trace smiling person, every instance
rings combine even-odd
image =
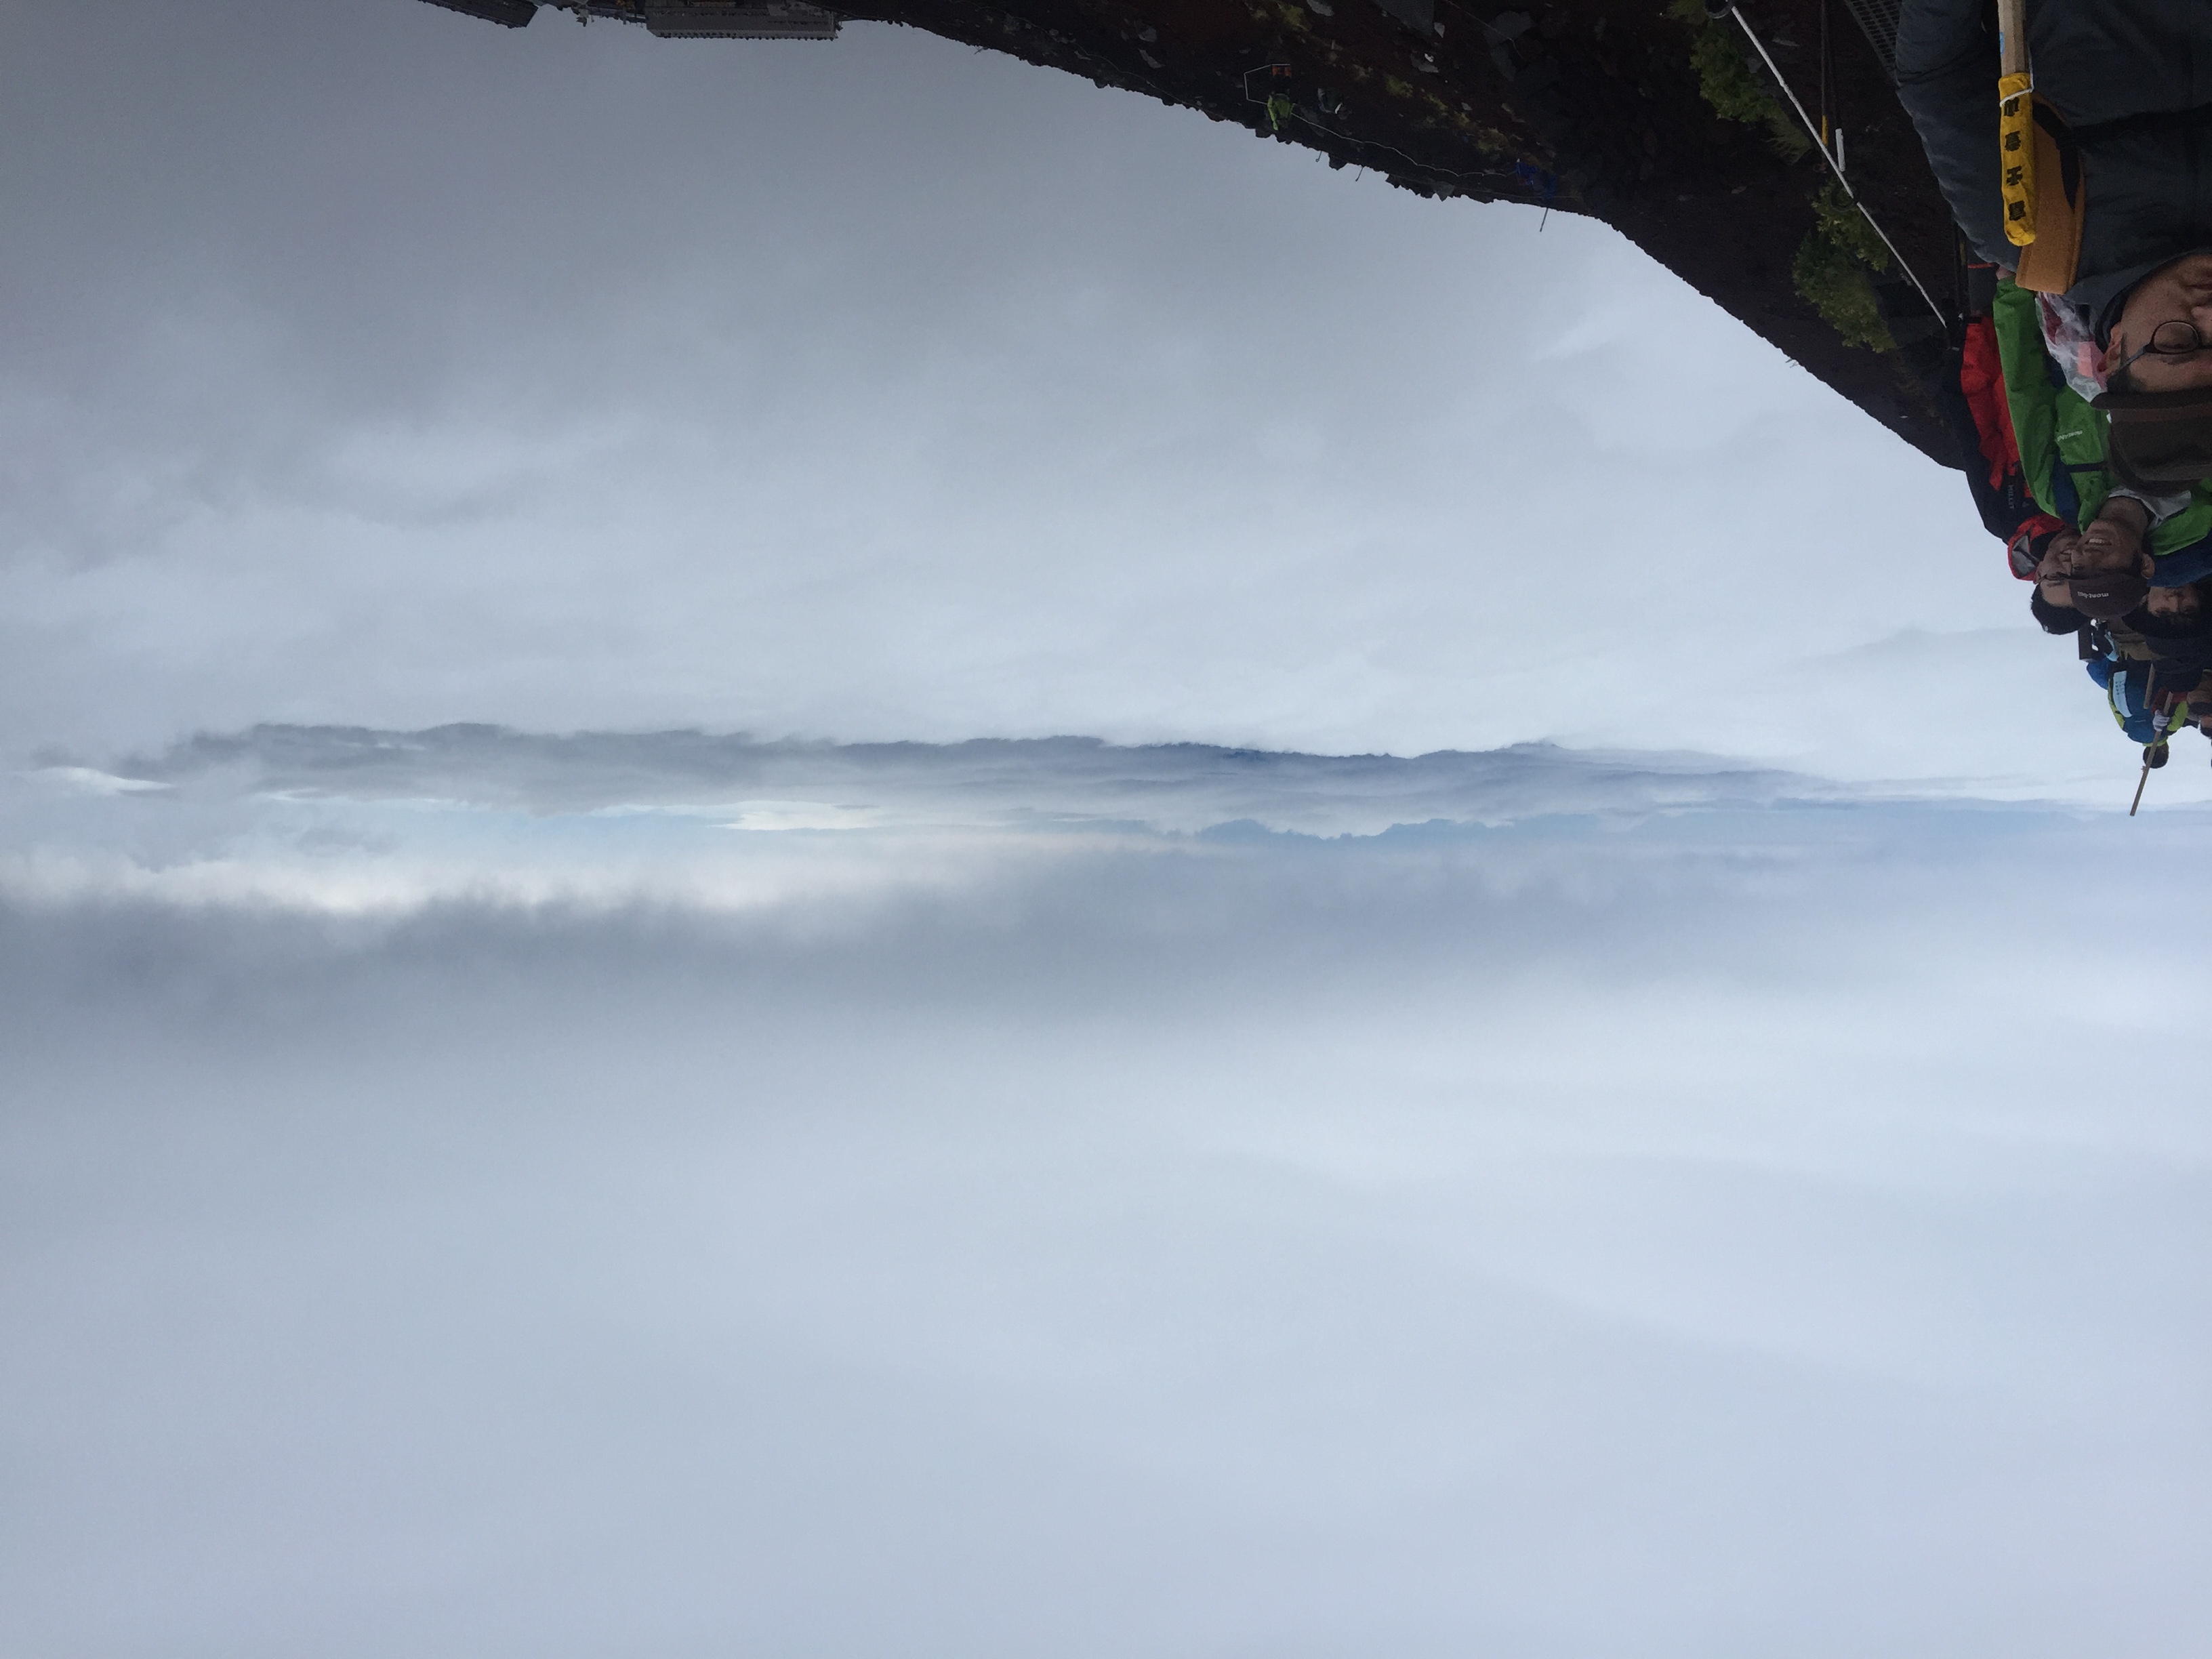
[[[1997,42],[1979,0],[1905,0],[1895,51],[1899,88],[1955,219],[1980,257],[2018,272],[2021,286],[2060,295],[2100,351],[2106,390],[2095,404],[2111,418],[2110,459],[2120,482],[2155,498],[2212,477],[2212,88],[2197,66],[2212,59],[2212,8],[2197,0],[2036,0],[2027,21],[2037,118],[2037,238],[2024,252],[2007,240],[1998,181]]]
[[[2106,342],[2106,393],[2094,402],[2112,422],[2109,453],[2124,482],[2142,490],[2182,489],[2212,473],[2212,252],[2194,252],[2152,271],[2126,294]]]
[[[2155,562],[2143,544],[2151,523],[2148,510],[2134,497],[2116,495],[2106,501],[2099,516],[2080,532],[2060,532],[2048,538],[2034,569],[2037,596],[2045,606],[2066,610],[2093,622],[2117,620],[2144,605],[2152,593]]]
[[[2212,252],[2195,252],[2156,269],[2128,292],[2109,334],[2108,389],[2160,394],[2212,389],[2212,355],[2205,349],[2212,341]]]
[[[2046,633],[2078,638],[2084,670],[2106,695],[2109,710],[2124,736],[2143,746],[2148,768],[2165,765],[2169,739],[2185,726],[2195,725],[2212,738],[2212,579],[2154,586],[2156,562],[2144,546],[2148,512],[2133,497],[2114,495],[2085,531],[2047,532],[2038,540],[2030,610]]]
[[[2046,633],[2069,635],[2079,632],[2090,620],[2073,608],[2070,587],[2073,556],[2080,540],[2080,532],[2069,528],[2043,534],[2031,545],[2034,558],[2030,611]]]
[[[2154,556],[2153,587],[2180,586],[2212,574],[2212,483],[2171,490],[2139,489],[2118,477],[2107,454],[2112,417],[2091,403],[2101,388],[2070,372],[2046,337],[2051,302],[2002,277],[1994,283],[1984,316],[1969,319],[1961,368],[1962,393],[1974,421],[1980,453],[1967,461],[1989,460],[1989,479],[1969,473],[1985,526],[2006,539],[2014,575],[2048,582],[2050,554],[2069,550],[2079,526],[2094,522],[2114,497],[2137,500],[2151,525],[2144,549]]]
[[[2144,547],[2145,512],[2139,501],[2115,495],[2086,531],[2055,532],[2040,538],[2031,610],[2047,633],[2072,634],[2098,623],[2107,638],[2137,638],[2143,645],[2139,655],[2188,668],[2191,684],[2201,672],[2212,672],[2212,579],[2160,584],[2156,562]]]
[[[2085,671],[2106,694],[2110,712],[2124,735],[2154,753],[2150,766],[2163,764],[2165,743],[2185,726],[2212,723],[2212,606],[2207,604],[2206,583],[2148,589],[2134,610],[2109,620],[2081,623]],[[2104,578],[2079,577],[2075,585],[2087,595],[2118,591]],[[2098,554],[2092,544],[2088,558],[2112,557],[2115,553]],[[2093,599],[2083,609],[2096,608]]]

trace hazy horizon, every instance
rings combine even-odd
[[[854,24],[828,46],[670,41],[550,15],[513,33],[410,0],[0,4],[0,281],[13,322],[0,390],[0,1650],[132,1659],[762,1654],[1038,1656],[2040,1659],[2185,1650],[2204,1621],[2206,1125],[2172,1007],[2186,984],[2212,769],[2187,738],[2129,820],[2136,759],[2064,642],[2042,637],[1965,489],[1600,225],[1515,208],[1425,202],[1226,126],[907,30]]]

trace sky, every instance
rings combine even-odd
[[[407,0],[0,4],[0,1654],[120,1656],[1006,1655],[2027,1656],[2185,1650],[2206,1621],[2207,1133],[2172,998],[2191,982],[2212,768],[2189,738],[2129,820],[2135,760],[2069,649],[2039,635],[1964,489],[1600,226],[1513,207],[1425,202],[1248,132],[909,31],[854,25],[834,44],[677,42],[548,15],[516,33]]]
[[[416,728],[467,720],[553,730],[681,727],[849,741],[1075,735],[1401,755],[1527,742],[1711,751],[1916,787],[2107,802],[2132,769],[2084,675],[2031,628],[1964,489],[1597,224],[1510,206],[1427,202],[1205,118],[902,29],[855,25],[834,44],[681,44],[552,15],[509,32],[410,1],[10,7],[0,153],[11,344],[2,380],[0,744],[82,762],[265,720]],[[2172,800],[2212,799],[2202,762],[2160,781]]]

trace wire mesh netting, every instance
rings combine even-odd
[[[1844,3],[1874,48],[1885,70],[1893,76],[1895,46],[1900,15],[1901,0],[1843,0]]]

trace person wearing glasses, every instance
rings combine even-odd
[[[2071,611],[2060,591],[2084,533],[2089,532],[2088,556],[2101,569],[2138,569],[2148,554],[2148,580],[2157,592],[2183,587],[2212,575],[2212,483],[2172,490],[2137,489],[2118,479],[2107,456],[2111,418],[2092,404],[2104,389],[2080,369],[2079,340],[2052,341],[2045,329],[2056,314],[2047,301],[2004,278],[1991,284],[1980,316],[1969,320],[1966,359],[1978,367],[1972,393],[1982,458],[1991,462],[1991,485],[2001,464],[2003,488],[1977,490],[1977,503],[1993,497],[2000,511],[1982,510],[1985,526],[2006,540],[2011,573],[2038,583],[2038,621],[2047,606]],[[2054,631],[2071,633],[2069,622]]]
[[[1980,0],[1904,0],[1896,45],[1897,83],[1954,218],[1978,254],[2063,302],[2100,354],[2103,392],[2094,403],[2111,420],[2109,457],[2118,482],[2151,499],[2177,495],[2212,474],[2212,83],[2199,66],[2212,63],[2212,6],[2203,0],[2032,0],[2027,24],[2036,106],[2036,240],[2024,251],[2005,237],[1999,174],[1996,40]]]
[[[2116,472],[2127,485],[2149,493],[2184,491],[2212,471],[2212,252],[2193,253],[2152,272],[2129,292],[2108,337],[2105,394],[2092,403],[2112,422],[2109,451]]]

